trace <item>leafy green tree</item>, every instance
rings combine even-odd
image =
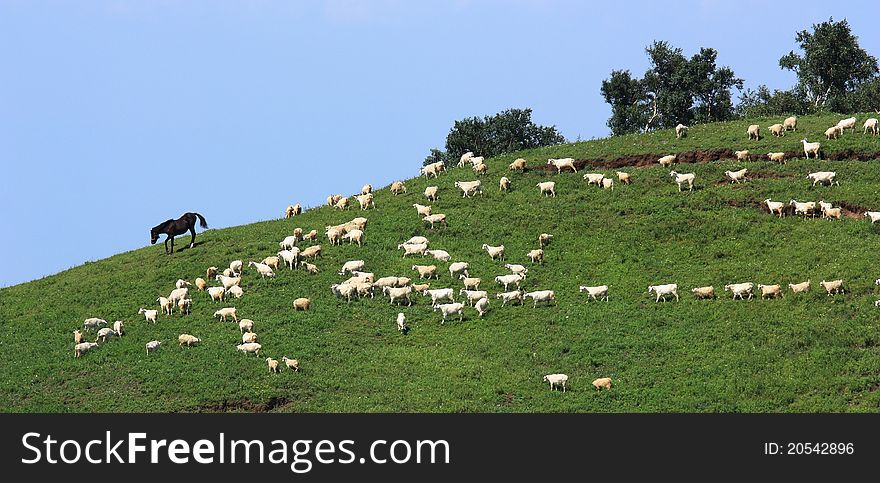
[[[736,108],[736,115],[743,118],[774,116],[793,114],[801,115],[814,112],[815,108],[807,101],[807,97],[799,87],[788,90],[771,90],[765,85],[760,85],[756,90],[748,89],[744,91],[740,97],[740,101]]]
[[[640,80],[632,77],[629,70],[613,70],[609,79],[603,80],[600,91],[606,102],[612,106],[612,114],[606,123],[614,135],[638,132],[648,119],[648,109],[647,96],[644,86]]]

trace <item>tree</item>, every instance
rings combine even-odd
[[[610,79],[603,80],[600,91],[606,102],[612,106],[612,114],[607,123],[613,135],[625,134],[638,131],[647,122],[648,117],[646,105],[647,101],[647,95],[641,81],[632,77],[629,70],[613,70]]]
[[[859,46],[858,39],[852,32],[846,19],[835,23],[831,17],[829,21],[812,25],[813,32],[805,30],[796,33],[796,40],[804,54],[799,55],[792,51],[779,59],[780,68],[794,71],[798,78],[798,84],[815,107],[823,107],[830,103],[828,107],[833,108],[846,99],[846,95],[854,91],[863,83],[869,81],[877,75],[878,71],[877,59]]]
[[[744,81],[736,77],[732,69],[725,67],[717,68],[716,63],[717,53],[714,49],[702,48],[699,53],[693,56],[688,64],[689,71],[687,77],[693,84],[692,91],[697,103],[694,114],[696,121],[703,122],[725,121],[734,117],[734,111],[731,96],[731,87],[742,90]]]
[[[775,116],[792,114],[803,115],[814,111],[813,106],[806,100],[806,96],[799,87],[788,90],[771,90],[765,85],[760,85],[756,90],[748,89],[744,91],[736,108],[736,115],[743,118]]]

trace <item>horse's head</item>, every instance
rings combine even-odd
[[[156,228],[152,228],[151,231],[151,244],[155,244],[157,241],[159,237],[159,230]]]

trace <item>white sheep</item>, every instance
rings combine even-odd
[[[863,135],[868,133],[869,130],[873,136],[880,135],[880,123],[877,118],[870,118],[865,121]]]
[[[463,274],[466,276],[469,276],[469,263],[465,262],[455,262],[449,265],[450,276],[454,279]]]
[[[695,173],[679,173],[675,171],[671,171],[669,176],[673,177],[678,187],[678,191],[681,192],[683,183],[687,183],[689,191],[693,191],[695,177]]]
[[[184,288],[192,285],[191,284],[191,283],[183,279],[178,279],[175,284],[176,288]]]
[[[363,271],[365,267],[365,260],[352,260],[344,263],[338,274],[343,275],[350,272]]]
[[[322,245],[314,245],[309,247],[308,247],[300,252],[301,258],[317,258],[321,256],[322,250]]]
[[[238,276],[242,271],[243,267],[243,261],[241,260],[235,260],[231,262],[230,261],[229,267],[236,275],[234,276]]]
[[[748,299],[751,299],[753,296],[753,288],[754,284],[750,282],[743,282],[745,283],[728,284],[724,286],[724,291],[730,291],[733,295],[734,300],[738,297],[742,300],[744,300],[744,295],[748,294]]]
[[[565,374],[548,374],[543,376],[543,382],[548,382],[551,390],[557,390],[561,387],[564,393],[566,389],[566,384],[569,376]]]
[[[405,194],[407,191],[406,187],[404,183],[400,181],[395,181],[390,185],[390,190],[393,195]]]
[[[796,131],[797,125],[798,120],[796,116],[790,116],[785,119],[783,123],[784,129],[789,130]]]
[[[855,117],[851,117],[842,120],[837,123],[837,127],[841,128],[841,132],[846,129],[851,129],[852,132],[854,132],[857,119]]]
[[[372,185],[368,183],[368,184],[363,185],[361,192],[362,195],[371,194],[373,190],[373,189]]]
[[[344,197],[334,204],[334,208],[344,211],[348,208],[350,201],[348,197]]]
[[[292,359],[285,356],[281,358],[283,363],[284,362],[288,369],[295,371],[293,372],[298,372],[300,368],[300,364],[298,360],[296,359]]]
[[[462,289],[459,291],[459,295],[464,295],[469,305],[473,306],[474,303],[479,300],[488,297],[487,291],[473,290]]]
[[[200,277],[199,277],[195,279],[195,284],[197,288],[199,291],[203,291],[207,288],[207,284],[206,280]]]
[[[430,201],[435,202],[439,199],[439,186],[430,186],[425,188],[424,193],[425,197]]]
[[[258,343],[244,343],[236,346],[236,350],[246,353],[253,353],[259,356],[259,352],[262,350],[262,345]]]
[[[394,304],[395,301],[400,300],[406,300],[408,306],[410,306],[412,303],[410,296],[413,290],[411,286],[407,286],[403,287],[383,287],[383,293],[389,296],[390,300],[390,304]]]
[[[675,126],[675,131],[676,137],[677,139],[681,139],[687,136],[688,131],[688,127],[680,123]]]
[[[483,297],[474,304],[474,308],[477,310],[479,317],[483,317],[488,311],[489,307],[489,302],[487,297]]]
[[[371,192],[366,194],[356,196],[356,200],[358,201],[361,210],[367,210],[371,207],[375,209],[376,208],[374,200],[374,196]]]
[[[472,163],[472,158],[474,157],[474,153],[470,151],[468,151],[461,156],[459,161],[457,165],[457,167],[463,167],[467,165]]]
[[[294,247],[293,246],[294,250],[286,249],[279,252],[278,251],[278,255],[284,262],[289,268],[290,270],[294,269],[299,260],[299,254],[300,252],[298,248]]]
[[[607,377],[603,378],[598,378],[592,381],[592,385],[599,391],[603,389],[610,390],[612,386],[612,379]]]
[[[267,357],[266,360],[269,372],[272,373],[278,373],[280,372],[279,361],[270,357]]]
[[[246,332],[253,332],[254,322],[250,319],[241,319],[239,322],[240,333],[243,334]]]
[[[106,328],[102,328],[97,332],[96,343],[99,341],[105,343],[112,336],[116,335],[113,329],[105,327]]]
[[[508,274],[506,275],[496,276],[494,280],[499,284],[504,285],[504,290],[507,291],[510,285],[515,285],[518,289],[520,286],[520,284],[524,278],[521,274]]]
[[[421,217],[428,216],[432,214],[432,207],[428,205],[423,205],[416,203],[412,205],[417,211],[418,215]]]
[[[414,236],[409,239],[402,244],[407,245],[416,245],[421,244],[428,245],[429,241],[426,237],[422,236]]]
[[[428,216],[423,217],[423,221],[430,224],[433,230],[436,224],[440,224],[447,225],[447,216],[444,214],[433,214]]]
[[[496,294],[496,298],[502,300],[502,306],[505,306],[507,302],[519,301],[521,306],[524,303],[522,290],[515,290],[517,291],[505,292]]]
[[[397,314],[396,322],[397,328],[399,332],[406,333],[407,329],[406,318],[403,312]]]
[[[481,282],[481,278],[475,277],[468,277],[462,274],[458,277],[462,281],[465,288],[468,289],[478,290]]]
[[[190,313],[192,304],[192,299],[188,298],[180,299],[177,304],[179,308],[182,315],[186,315]]]
[[[140,308],[138,314],[144,315],[146,321],[155,323],[157,322],[158,310],[149,310],[144,308]]]
[[[123,336],[125,332],[124,326],[124,322],[120,320],[116,320],[113,325],[113,329],[114,333],[118,336]]]
[[[780,219],[781,218],[784,217],[784,210],[785,204],[782,202],[774,202],[769,198],[764,200],[764,202],[767,206],[769,211],[771,214],[776,213]]]
[[[499,190],[503,192],[511,190],[510,189],[511,182],[509,178],[505,177],[501,177],[499,181]]]
[[[508,166],[509,170],[514,171],[524,171],[525,167],[526,167],[527,161],[526,160],[522,158],[518,158]]]
[[[597,186],[601,186],[601,181],[605,176],[601,173],[583,173],[583,179],[586,180],[588,185],[592,184],[596,184]]]
[[[749,161],[751,160],[750,151],[748,150],[740,150],[736,151],[734,151],[735,158],[739,161]]]
[[[486,251],[490,256],[493,260],[497,258],[501,260],[504,260],[505,249],[504,245],[495,246],[491,246],[484,243],[482,246],[482,250]]]
[[[766,298],[773,298],[780,297],[784,298],[784,295],[779,284],[769,285],[758,284],[757,287],[761,292],[761,296],[762,300]]]
[[[774,136],[779,137],[784,136],[786,130],[782,124],[777,123],[772,125],[768,127],[768,131],[770,131]]]
[[[94,348],[98,347],[98,343],[85,342],[75,344],[74,353],[75,358],[79,358],[85,353],[89,351]]]
[[[238,322],[236,308],[232,307],[227,307],[218,310],[214,312],[213,316],[219,318],[221,322],[225,322],[228,317],[232,317],[235,322]]]
[[[574,158],[563,158],[559,159],[549,158],[547,164],[548,165],[553,165],[558,171],[559,175],[564,167],[570,169],[575,173],[577,173],[577,169],[574,165]]]
[[[755,124],[748,126],[747,131],[748,139],[751,140],[754,138],[755,140],[759,140],[761,139],[760,134],[760,126],[756,124]]]
[[[833,185],[836,184],[839,186],[839,181],[835,181],[836,173],[837,172],[822,171],[808,174],[806,178],[812,181],[812,185],[814,188],[817,183]]]
[[[482,197],[483,193],[481,186],[481,180],[476,180],[474,181],[455,181],[454,186],[462,191],[462,197],[473,197],[478,192]]]
[[[838,126],[833,126],[827,129],[826,129],[824,133],[826,137],[826,141],[827,140],[837,139],[842,133],[842,129]]]
[[[429,279],[434,278],[439,279],[439,275],[437,272],[437,265],[413,265],[410,269],[416,271],[419,275],[419,279]]]
[[[544,258],[544,249],[533,249],[528,252],[527,255],[530,259],[533,264],[537,261],[538,263],[543,264]]]
[[[692,288],[692,292],[696,298],[701,299],[714,299],[715,295],[714,286],[705,286],[703,287]]]
[[[872,211],[866,211],[863,216],[870,218],[872,224],[876,223],[876,222],[880,221],[880,212]]]
[[[803,146],[805,155],[808,160],[812,153],[817,160],[819,157],[819,153],[821,144],[817,142],[811,142],[813,143],[808,142],[806,138],[801,140]]]
[[[815,212],[816,202],[799,202],[793,199],[789,202],[789,206],[794,206],[794,215],[802,214],[805,218],[809,215],[815,216]]]
[[[677,155],[667,155],[658,159],[657,161],[661,166],[668,167],[675,163],[677,159]]]
[[[810,280],[795,284],[788,284],[789,289],[795,294],[808,292],[810,289],[811,281]]]
[[[541,194],[554,197],[556,196],[555,186],[555,182],[549,181],[545,182],[536,183],[536,187],[539,188]]]
[[[202,341],[198,338],[190,334],[181,334],[178,336],[179,346],[183,347],[182,346],[186,345],[188,347],[198,344]]]
[[[443,250],[426,250],[423,254],[431,256],[437,260],[447,262],[451,260],[451,255],[447,252]]]
[[[524,297],[528,297],[532,298],[534,303],[533,308],[537,307],[538,302],[544,302],[548,304],[552,301],[555,303],[556,302],[555,293],[553,290],[541,290],[539,291],[528,292],[524,294]]]
[[[579,289],[581,293],[587,293],[589,297],[588,300],[605,300],[607,303],[609,300],[608,293],[609,289],[609,285],[602,285],[600,286],[580,286]]]
[[[454,302],[454,293],[452,288],[445,288],[441,289],[432,289],[426,290],[424,295],[431,298],[432,305],[435,305],[439,302],[445,301]]]
[[[774,162],[778,162],[782,164],[785,164],[785,153],[783,152],[771,152],[766,154],[769,160]]]
[[[155,340],[154,340],[147,342],[145,345],[147,354],[154,352],[159,349],[161,345],[161,341]]]
[[[251,260],[248,265],[250,267],[252,266],[258,271],[262,278],[269,277],[275,277],[275,274],[271,267],[262,263],[255,262]]]
[[[241,336],[242,343],[248,343],[257,342],[258,340],[257,334],[253,332],[249,331],[244,333]]]
[[[207,291],[212,301],[223,301],[225,297],[226,289],[223,287],[208,287]]]
[[[553,234],[541,233],[538,238],[539,245],[540,249],[547,245],[551,242],[553,238]]]
[[[423,243],[417,244],[410,244],[407,243],[403,244],[399,244],[397,247],[398,250],[403,249],[404,251],[402,258],[408,255],[424,255],[428,248],[428,245]]]
[[[241,277],[228,277],[219,273],[214,279],[218,281],[222,284],[224,290],[228,290],[232,286],[236,285],[240,285]]]
[[[288,236],[283,239],[279,244],[279,248],[283,250],[293,250],[296,246],[297,241],[298,241],[297,237],[292,235],[293,236]]]
[[[603,189],[610,189],[612,192],[614,189],[614,180],[611,178],[603,178],[601,181],[601,185]]]
[[[627,185],[631,183],[631,176],[630,174],[626,172],[616,171],[616,175],[621,183]]]
[[[362,246],[364,240],[365,232],[359,229],[354,229],[342,236],[342,240],[348,240],[350,245],[357,242],[358,246]]]
[[[231,287],[227,290],[227,294],[230,295],[234,296],[236,299],[240,299],[243,295],[244,293],[241,287],[236,285]]]
[[[828,296],[831,296],[833,294],[844,293],[843,280],[838,279],[833,281],[827,281],[821,280],[820,284],[826,291]]]
[[[178,288],[173,290],[170,294],[168,298],[172,304],[176,304],[180,300],[188,297],[188,288]]]
[[[677,284],[673,283],[672,284],[652,285],[648,287],[648,293],[656,293],[656,298],[655,303],[659,303],[661,298],[665,301],[667,295],[673,295],[678,302],[679,298],[677,291]]]
[[[508,269],[513,273],[522,275],[524,279],[528,273],[528,269],[524,266],[519,264],[505,264],[504,267]]]
[[[446,304],[434,304],[433,307],[434,311],[440,311],[443,317],[440,324],[444,324],[447,317],[451,315],[458,314],[460,322],[463,320],[463,316],[464,304],[460,303],[450,303]]]
[[[479,175],[486,174],[488,171],[488,167],[486,164],[482,163],[476,164],[476,162],[473,166],[473,170],[475,174]]]
[[[167,298],[159,296],[156,301],[158,302],[163,315],[172,315],[173,307],[173,302]]]
[[[737,171],[731,171],[729,170],[725,171],[725,175],[729,178],[731,183],[737,183],[737,184],[746,179],[746,175],[749,169],[744,168]]]
[[[280,257],[276,256],[267,256],[260,262],[268,266],[273,269],[271,270],[277,271],[280,263]]]

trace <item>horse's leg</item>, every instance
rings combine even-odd
[[[193,248],[196,235],[195,229],[194,227],[196,225],[194,225],[190,228],[191,236],[191,241],[190,248]]]
[[[165,242],[164,240],[165,249],[165,253],[168,254],[168,242],[171,237],[169,236],[167,236]],[[173,243],[172,245],[172,251],[173,249]]]
[[[169,253],[173,254],[174,246],[174,238],[173,236],[169,236],[169,237],[171,241],[171,252]]]

